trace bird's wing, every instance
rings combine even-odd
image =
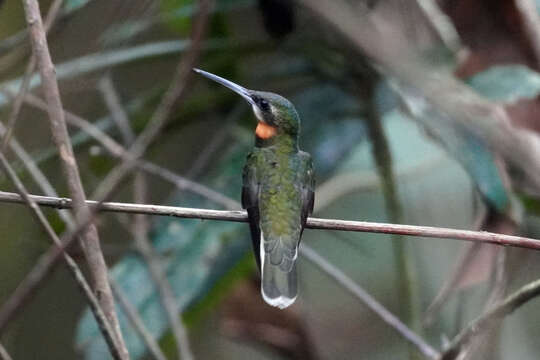
[[[314,202],[315,194],[314,196],[315,180],[313,166],[311,157],[308,153],[302,152],[304,173],[305,178],[304,185],[302,188],[302,210],[301,214],[302,226],[302,233],[305,226],[307,218],[312,214],[314,207]]]
[[[259,187],[260,187],[256,172],[255,159],[255,155],[251,152],[247,157],[246,163],[243,170],[243,182],[241,202],[242,202],[242,207],[247,210],[254,253],[257,264],[260,271],[261,264],[259,247],[260,249],[260,218],[258,204]]]

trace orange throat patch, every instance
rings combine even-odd
[[[259,138],[264,139],[268,139],[276,135],[277,133],[277,128],[259,121],[258,124],[256,128],[255,133]]]

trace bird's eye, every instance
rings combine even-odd
[[[268,111],[270,108],[268,101],[267,101],[263,99],[261,99],[259,104],[260,108],[264,111]]]

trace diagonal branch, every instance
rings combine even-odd
[[[377,233],[391,234],[476,242],[540,250],[540,240],[524,237],[487,232],[425,226],[408,225],[384,223],[330,219],[326,219],[310,217],[307,221],[306,228],[311,229]],[[170,206],[113,202],[100,202],[87,200],[87,204],[92,207],[98,206],[98,211],[153,215],[160,216],[171,216],[181,218],[216,220],[238,222],[247,222],[247,213],[242,210],[231,211],[190,208]],[[38,205],[62,209],[72,209],[72,200],[68,198],[61,198],[33,195],[30,196]],[[24,203],[18,194],[0,191],[0,202],[13,203]]]
[[[53,63],[50,54],[37,0],[24,0],[23,2],[33,50],[42,81],[42,86],[48,107],[49,118],[53,140],[59,151],[63,172],[67,182],[69,191],[73,198],[75,216],[79,223],[90,216],[89,207],[85,204],[86,199],[77,164],[68,134]],[[115,339],[120,349],[122,359],[130,359],[123,339],[115,310],[114,300],[108,279],[107,268],[101,249],[98,232],[94,224],[90,222],[83,230],[81,236],[81,242],[89,268],[93,278],[93,289],[114,332]]]
[[[166,356],[163,353],[159,345],[153,337],[149,330],[146,328],[144,323],[137,311],[137,309],[131,304],[114,279],[110,278],[111,287],[121,307],[123,308],[127,318],[148,348],[150,354],[157,360],[167,360]]]
[[[361,287],[337,268],[328,262],[316,252],[312,249],[304,244],[300,249],[303,256],[339,283],[356,297],[358,298],[384,321],[397,331],[408,341],[427,357],[431,359],[438,359],[440,355],[438,352],[410,329],[393,314],[383,306]]]
[[[496,304],[487,312],[472,322],[454,338],[442,356],[440,360],[450,360],[455,359],[460,352],[461,348],[468,343],[475,337],[481,334],[486,330],[490,329],[492,324],[500,320],[514,311],[518,308],[534,298],[540,295],[540,279],[532,282],[524,286],[509,296],[504,300]]]

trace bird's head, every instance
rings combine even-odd
[[[250,90],[243,87],[230,81],[213,74],[199,69],[194,69],[194,71],[214,81],[219,83],[235,92],[244,98],[251,106],[258,123],[255,133],[257,137],[264,140],[268,140],[278,135],[288,135],[295,138],[298,136],[300,124],[299,117],[293,105],[290,101],[279,95],[268,92]]]

